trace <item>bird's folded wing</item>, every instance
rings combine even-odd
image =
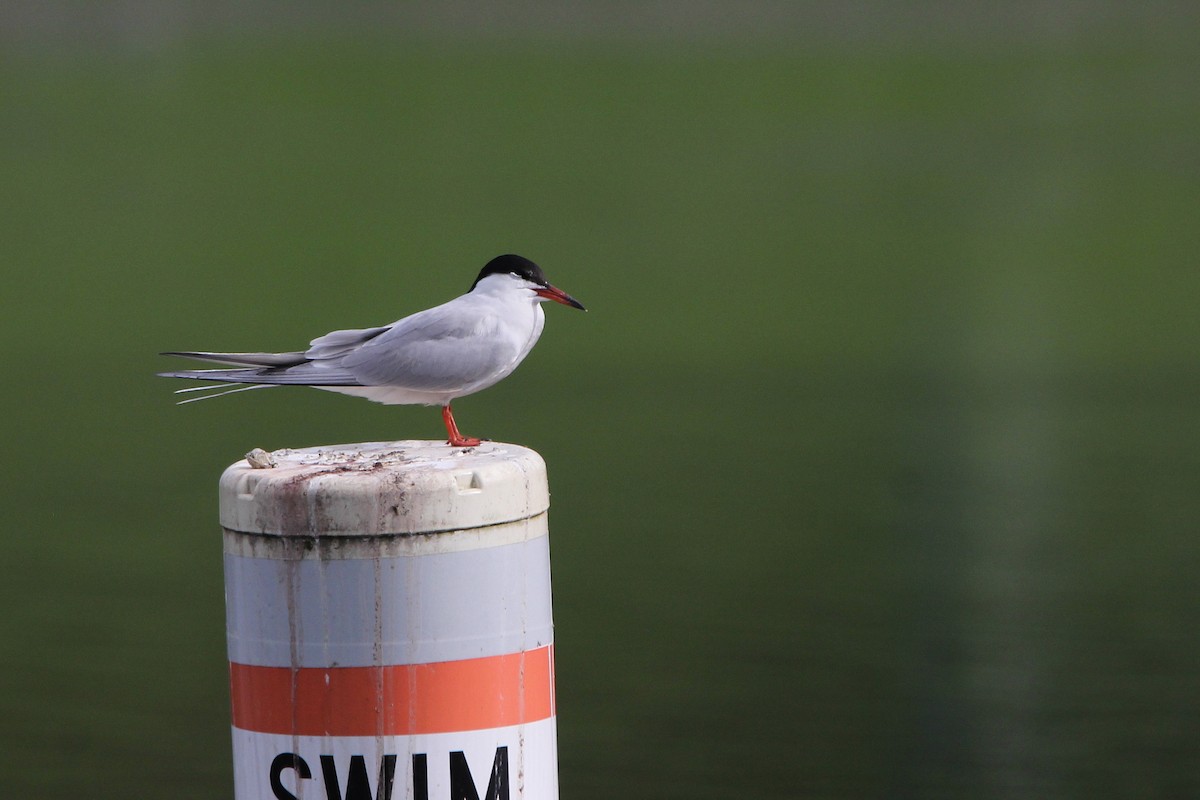
[[[493,315],[454,315],[436,314],[437,308],[403,319],[383,333],[337,360],[340,368],[350,371],[362,385],[395,385],[418,391],[439,392],[454,391],[484,380],[509,366],[519,355],[519,346],[497,332],[501,322]]]
[[[350,329],[334,331],[312,340],[309,348],[303,355],[310,360],[330,359],[344,354],[356,348],[394,327],[390,325],[363,329]]]
[[[299,364],[306,360],[305,354],[300,352],[293,352],[275,353],[269,352],[247,353],[231,353],[200,351],[166,351],[160,355],[175,356],[189,358],[216,363],[258,367],[284,367]]]

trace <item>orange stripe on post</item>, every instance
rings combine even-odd
[[[553,649],[550,645],[530,651],[483,658],[424,664],[329,668],[263,667],[230,662],[232,716],[234,728],[265,733],[311,736],[352,736],[407,735],[488,729],[542,720],[554,715],[553,678]]]

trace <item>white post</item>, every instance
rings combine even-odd
[[[228,468],[220,481],[220,513],[224,536],[228,647],[231,683],[235,795],[240,800],[401,800],[558,798],[546,471],[542,458],[531,449],[493,442],[466,449],[433,442],[401,441],[255,453]]]

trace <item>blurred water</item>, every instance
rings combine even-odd
[[[748,785],[756,796],[1173,796],[1195,788],[1194,732],[1197,604],[1188,588],[1194,547],[1180,462],[1162,459],[1176,430],[1193,430],[1187,392],[1150,374],[1118,380],[1078,375],[1069,380],[1017,374],[971,387],[944,373],[815,376],[821,386],[790,407],[806,425],[863,431],[775,452],[764,444],[716,440],[757,453],[686,467],[686,450],[672,475],[721,498],[678,497],[666,488],[651,519],[618,538],[636,542],[616,581],[578,577],[594,571],[556,549],[564,708],[581,695],[587,735],[563,723],[563,766],[584,796],[604,796],[633,785],[634,796],[729,796]],[[561,618],[602,590],[610,625],[588,657],[576,653]],[[595,735],[623,758],[619,773],[571,771],[595,764],[577,751]],[[629,708],[592,686],[597,662],[631,674],[603,681],[636,698]],[[663,533],[700,520],[723,529],[730,539]],[[618,560],[617,547],[570,544],[594,550],[587,565]],[[725,490],[697,476],[719,470]],[[599,638],[589,614],[588,636]]]
[[[216,476],[249,449],[441,435],[435,410],[385,408],[315,392],[267,392],[175,409],[153,353],[170,347],[292,347],[327,329],[385,322],[463,291],[484,259],[503,251],[525,252],[590,309],[588,316],[551,313],[544,341],[513,378],[455,408],[465,429],[537,448],[550,463],[562,797],[1184,797],[1200,795],[1196,498],[1200,445],[1195,199],[1200,98],[1187,44],[1165,26],[1072,25],[978,51],[957,40],[831,40],[823,48],[638,42],[516,47],[433,37],[401,47],[337,37],[184,40],[151,52],[7,53],[0,62],[0,237],[6,244],[9,390],[0,396],[11,478],[2,491],[7,578],[0,586],[0,784],[12,797],[224,796],[231,785]]]

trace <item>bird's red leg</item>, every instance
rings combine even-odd
[[[447,429],[449,437],[449,445],[456,447],[469,447],[481,444],[481,439],[470,437],[464,437],[459,431],[453,416],[450,405],[448,404],[442,407],[443,420]]]

